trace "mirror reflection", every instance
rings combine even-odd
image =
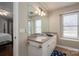
[[[27,11],[28,15],[27,13],[28,17],[27,24],[27,32],[29,37],[31,34],[37,33],[48,32],[48,18],[47,13],[42,7],[38,6],[34,6],[34,4],[32,3],[28,3],[28,7]]]

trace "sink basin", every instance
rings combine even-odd
[[[48,36],[42,36],[34,37],[36,36],[32,36],[28,37],[28,39],[29,40],[41,43],[46,42],[44,41],[48,40]]]
[[[41,36],[39,37],[38,37],[34,40],[39,41],[43,41],[47,39],[47,37]]]

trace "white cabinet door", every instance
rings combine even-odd
[[[56,44],[56,36],[55,36],[51,38],[50,39],[48,42],[47,49],[47,53],[49,57],[55,48]]]
[[[48,44],[47,49],[48,55],[49,57],[54,49],[54,44],[55,46],[54,41],[55,40],[50,40],[50,42]]]
[[[28,56],[42,56],[42,49],[31,45],[29,45],[28,48]]]
[[[28,56],[42,56],[42,48],[39,48],[40,44],[36,42],[31,41],[27,41],[29,42],[28,47]]]

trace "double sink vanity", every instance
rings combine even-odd
[[[34,34],[30,35],[32,36],[28,36],[27,42],[28,50],[28,56],[50,56],[54,49],[55,49],[56,45],[57,38],[57,34],[53,33],[38,33]]]

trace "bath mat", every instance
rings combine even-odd
[[[54,50],[51,55],[52,56],[66,56],[66,54],[60,51],[56,50]]]

